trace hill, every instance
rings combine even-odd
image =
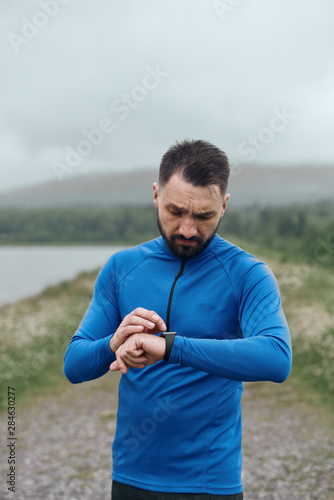
[[[137,171],[122,173],[103,173],[65,178],[61,183],[56,179],[49,182],[33,186],[0,193],[0,208],[78,207],[82,206],[101,207],[124,205],[142,205],[150,203],[152,196],[152,183],[157,180],[157,170],[149,169],[142,169]],[[283,205],[295,203],[302,204],[330,199],[334,200],[334,167],[313,167],[309,166],[291,167],[264,167],[245,165],[232,169],[229,187],[231,195],[230,205],[236,208],[253,205]]]

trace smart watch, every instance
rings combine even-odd
[[[169,359],[173,345],[176,334],[176,332],[163,332],[159,335],[164,338],[165,338],[166,344],[166,348],[163,360],[167,362]]]

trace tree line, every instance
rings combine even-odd
[[[159,235],[156,222],[156,210],[154,206],[126,207],[111,208],[54,208],[24,209],[0,209],[0,244],[72,244],[76,243],[89,244],[134,244],[154,238]],[[235,237],[279,252],[282,258],[290,258],[297,256],[302,258],[313,257],[315,252],[328,257],[320,259],[326,264],[334,264],[334,203],[324,202],[316,205],[306,206],[272,207],[253,207],[246,209],[228,209],[217,232],[228,239]]]

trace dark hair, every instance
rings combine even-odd
[[[160,164],[159,179],[159,184],[163,187],[169,180],[172,175],[176,173],[181,174],[185,181],[197,186],[219,185],[222,195],[226,194],[230,171],[229,162],[226,154],[217,147],[203,140],[185,140],[170,147],[168,151],[163,156]]]

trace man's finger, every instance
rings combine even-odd
[[[110,341],[110,346],[111,350],[115,353],[121,345],[125,342],[128,337],[136,333],[140,333],[146,330],[145,329],[142,325],[129,325],[127,326],[121,326],[113,336]]]
[[[117,371],[119,370],[123,373],[121,374],[126,374],[128,370],[128,368],[126,364],[120,359],[115,360],[110,366],[110,371]]]
[[[152,312],[152,321],[154,321],[156,326],[162,331],[165,331],[167,328],[165,323],[162,318],[153,311]]]
[[[111,362],[110,368],[109,366],[110,371],[116,371],[120,370],[120,368],[117,360],[115,361],[112,363]]]
[[[137,348],[135,345],[134,347],[129,345],[125,347],[124,357],[126,355],[132,358],[138,358],[142,356],[144,352],[145,351],[141,348]]]
[[[163,320],[155,311],[142,308],[138,307],[131,313],[127,316],[131,317],[131,316],[146,320],[150,322],[155,324],[152,326],[148,326],[148,328],[158,327],[161,331],[165,331],[166,330],[166,326]]]
[[[113,336],[110,341],[110,349],[115,353],[118,349],[126,340],[130,335],[137,333],[150,333],[155,335],[161,331],[166,331],[166,325],[162,319],[155,311],[142,308],[137,308],[125,317]]]
[[[147,357],[146,356],[134,357],[133,358],[131,354],[126,354],[122,356],[122,361],[126,363],[127,367],[137,367],[140,363],[140,365],[144,365],[147,361]]]

